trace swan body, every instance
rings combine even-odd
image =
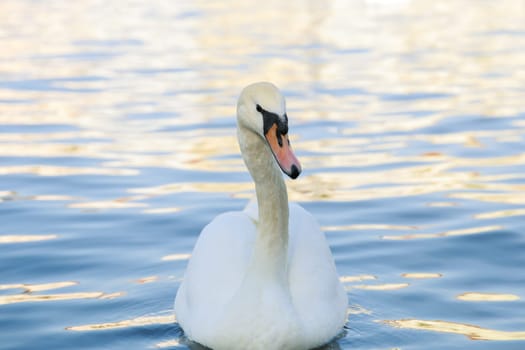
[[[286,188],[281,171],[295,179],[302,170],[290,147],[287,134],[288,126],[284,99],[277,88],[269,83],[255,83],[245,88],[240,96],[237,109],[239,143],[245,163],[256,185],[257,200],[250,202],[243,211],[229,212],[219,215],[203,229],[195,246],[182,283],[175,298],[175,311],[177,320],[189,339],[216,350],[257,349],[311,349],[329,342],[341,331],[347,316],[347,296],[338,278],[333,259],[325,238],[315,218],[298,204],[288,203]]]

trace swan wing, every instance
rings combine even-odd
[[[175,301],[175,311],[177,319],[189,337],[193,336],[193,331],[205,329],[208,322],[213,322],[214,317],[219,315],[238,289],[245,274],[256,236],[256,228],[253,220],[243,212],[228,212],[218,216],[203,229],[197,241],[187,267],[183,282],[179,288]]]
[[[296,203],[290,203],[289,271],[290,291],[294,305],[304,326],[308,329],[310,335],[326,341],[331,339],[322,339],[326,336],[332,337],[334,333],[341,329],[346,320],[348,302],[346,293],[339,280],[334,261],[327,241],[316,219],[307,211]]]

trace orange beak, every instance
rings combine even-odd
[[[289,176],[293,179],[297,178],[301,172],[301,167],[300,163],[294,154],[290,145],[289,139],[287,134],[283,135],[278,130],[277,124],[275,124],[266,132],[265,137],[269,145],[276,160],[283,172]]]

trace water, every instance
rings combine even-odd
[[[202,227],[220,212],[241,209],[254,190],[239,154],[235,137],[235,101],[242,87],[257,80],[273,80],[287,96],[292,142],[305,170],[297,181],[288,181],[290,197],[314,214],[324,228],[351,302],[346,334],[331,347],[343,349],[522,349],[525,345],[525,151],[525,6],[522,1],[447,1],[443,2],[393,1],[188,2],[140,1],[6,1],[0,4],[0,282],[0,344],[2,349],[72,349],[187,348],[172,317],[172,303],[189,255]]]

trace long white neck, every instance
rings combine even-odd
[[[288,222],[289,216],[288,199],[286,187],[281,170],[279,169],[268,145],[263,138],[252,131],[239,125],[238,132],[239,142],[245,163],[255,183],[259,218],[257,229],[258,233],[255,245],[249,273],[261,279],[268,280],[275,280],[281,283],[286,283],[287,279]]]

